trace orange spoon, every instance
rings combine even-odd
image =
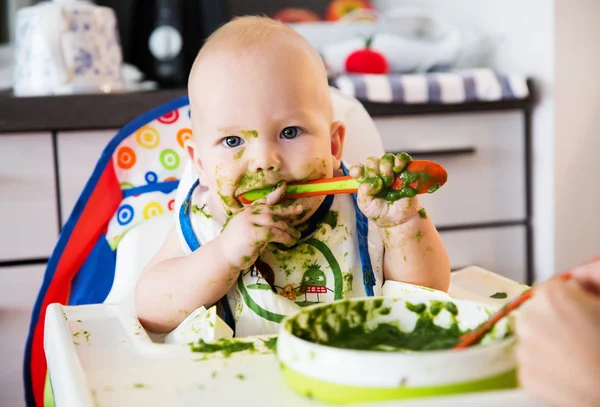
[[[519,307],[533,296],[534,292],[534,288],[530,288],[514,299],[478,327],[477,328],[462,335],[459,339],[459,343],[453,347],[453,350],[463,349],[474,345],[478,343],[491,329],[496,323],[511,312]],[[571,272],[566,272],[551,279],[553,279],[566,281],[572,278]]]
[[[388,190],[401,191],[405,186],[413,190],[412,194],[432,193],[447,182],[447,171],[438,163],[426,160],[412,160],[406,167],[393,181]],[[347,194],[356,193],[360,184],[358,181],[349,176],[342,176],[333,178],[319,179],[302,182],[293,182],[288,184],[283,198],[291,199],[303,197],[318,196],[333,194]],[[244,205],[250,204],[254,201],[266,197],[273,189],[273,187],[266,187],[243,193],[236,198]]]

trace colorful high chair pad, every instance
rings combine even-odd
[[[47,266],[43,282],[34,307],[26,346],[24,364],[24,378],[27,406],[42,406],[46,376],[46,358],[44,354],[44,324],[46,308],[51,303],[70,305],[97,304],[104,301],[112,286],[115,269],[115,254],[120,240],[127,231],[144,221],[158,215],[173,210],[175,194],[185,162],[184,141],[191,137],[191,126],[189,102],[187,97],[182,97],[148,112],[121,129],[105,149],[62,231]]]

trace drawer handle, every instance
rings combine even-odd
[[[459,147],[455,148],[446,148],[440,149],[404,151],[414,158],[419,158],[437,156],[448,156],[469,155],[473,155],[477,152],[475,147]],[[388,152],[394,154],[400,153],[399,152]]]

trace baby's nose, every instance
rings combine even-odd
[[[275,151],[264,151],[267,149],[263,149],[263,151],[258,151],[255,157],[250,159],[249,164],[250,170],[254,172],[258,172],[260,171],[264,172],[273,171],[275,172],[281,170],[281,161],[278,155]]]

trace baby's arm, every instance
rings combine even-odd
[[[389,227],[378,227],[385,247],[383,266],[385,278],[394,281],[400,281],[432,288],[444,291],[448,290],[450,279],[450,266],[448,256],[439,234],[423,208],[416,209],[418,205],[416,198],[406,198],[413,201],[407,204],[415,207],[416,212],[400,225]]]
[[[186,257],[179,244],[179,240],[175,227],[170,231],[164,243],[138,280],[135,296],[137,315],[144,327],[153,332],[160,333],[169,332],[182,322],[189,313],[201,306],[209,307],[222,298],[236,281],[241,270],[251,267],[268,243],[272,242],[287,245],[295,243],[301,234],[290,226],[290,219],[302,212],[302,206],[298,205],[286,207],[274,205],[286,190],[284,183],[266,198],[242,209],[234,215],[221,234]]]
[[[377,197],[386,182],[390,183],[410,161],[408,154],[395,156],[387,154],[380,159],[370,157],[364,166],[351,167],[351,175],[361,182],[358,194],[358,204],[362,212],[377,224],[385,249],[383,264],[385,279],[400,281],[425,286],[444,291],[448,289],[450,277],[450,267],[448,257],[440,236],[423,208],[418,207],[418,197],[404,198],[393,201]]]
[[[220,245],[217,239],[210,241],[188,256],[182,251],[175,227],[173,227],[168,234],[162,246],[141,275],[136,288],[135,297],[136,309],[138,317],[143,326],[150,331],[158,333],[169,332],[182,322],[190,312],[201,306],[209,306],[217,302],[229,289],[236,280],[239,270],[231,266],[221,251]]]

